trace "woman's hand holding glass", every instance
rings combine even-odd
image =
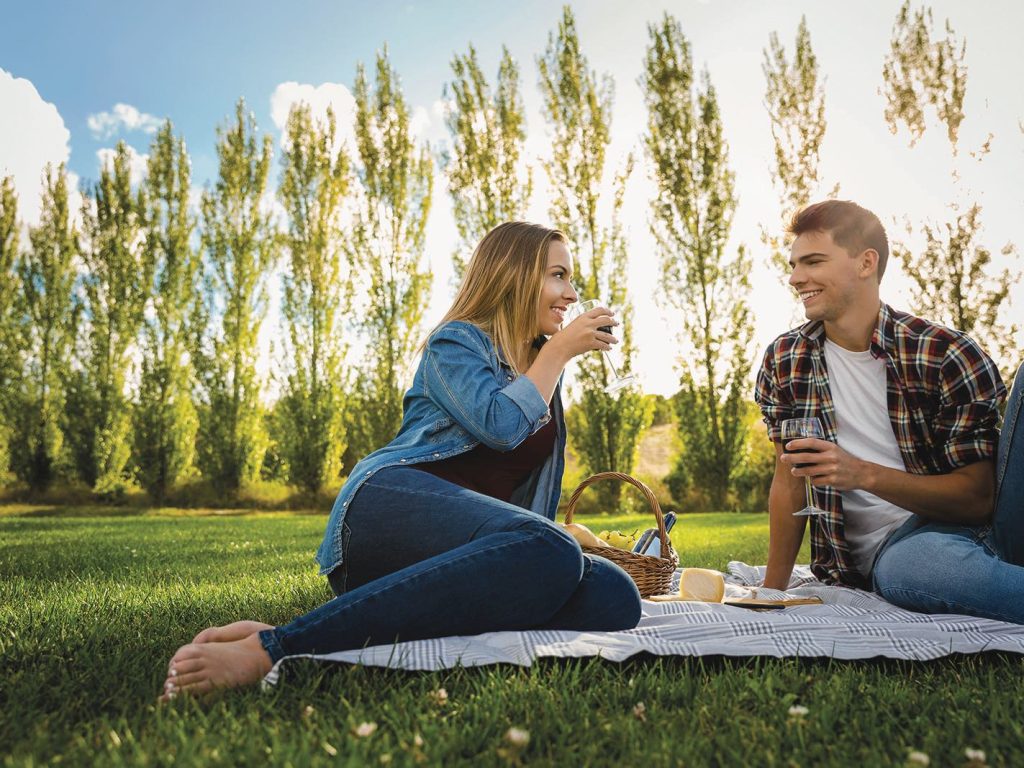
[[[632,374],[621,375],[609,352],[613,343],[618,343],[618,339],[610,334],[614,326],[620,323],[614,319],[612,311],[603,306],[599,300],[586,300],[570,306],[567,315],[570,327],[586,317],[587,321],[585,327],[599,345],[590,347],[583,351],[596,350],[601,351],[613,377],[605,387],[605,392],[611,393],[636,383],[636,377]]]
[[[570,359],[579,355],[592,351],[606,351],[619,341],[612,332],[618,323],[610,310],[593,301],[583,303],[593,306],[583,309],[581,304],[570,305],[566,316],[566,320],[558,334],[554,337]]]

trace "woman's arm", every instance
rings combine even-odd
[[[480,345],[476,331],[452,323],[436,332],[428,342],[422,361],[426,394],[480,442],[496,450],[509,451],[550,419],[548,405],[565,364],[577,354],[592,349],[609,349],[615,337],[597,330],[597,326],[615,324],[605,310],[593,310],[552,336],[524,375],[503,383],[496,380],[488,351]]]
[[[594,350],[606,350],[619,341],[613,336],[598,329],[602,327],[618,325],[607,309],[599,307],[577,318],[567,326],[553,335],[541,349],[525,374],[534,384],[546,402],[550,401],[559,378],[567,363],[575,356]]]

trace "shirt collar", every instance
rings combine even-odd
[[[891,308],[881,301],[877,322],[871,338],[869,348],[875,357],[880,357],[892,353],[895,348],[895,322]],[[822,320],[810,321],[799,327],[797,331],[799,335],[811,341],[816,342],[819,347],[823,346],[825,339],[825,328]]]

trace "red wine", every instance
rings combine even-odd
[[[803,453],[818,453],[810,449],[796,450],[788,450],[784,448],[784,453],[790,454]],[[794,466],[798,468],[802,468],[813,465],[807,463],[799,464],[799,463]]]
[[[610,326],[602,326],[598,327],[598,330],[605,333],[610,334],[614,333],[613,332],[613,327],[609,325]]]

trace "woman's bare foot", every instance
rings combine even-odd
[[[213,642],[230,642],[243,639],[254,633],[268,629],[272,629],[274,626],[256,621],[245,620],[232,623],[224,626],[207,628],[196,635],[192,642],[194,644]]]
[[[258,683],[270,670],[273,663],[254,632],[242,640],[223,642],[192,643],[181,647],[171,659],[168,674],[160,700],[169,701],[179,694],[204,695],[217,689],[243,686]]]

